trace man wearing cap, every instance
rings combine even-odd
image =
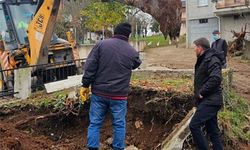
[[[226,59],[228,48],[228,46],[226,41],[220,37],[220,33],[219,30],[214,30],[212,34],[212,35],[214,42],[213,42],[211,47],[216,50],[220,52],[223,52],[224,53],[222,65],[223,68],[227,68],[225,67],[227,66]]]
[[[205,38],[200,38],[194,41],[196,56],[197,54],[197,61],[195,65],[194,88],[194,92],[196,104],[197,109],[189,125],[193,138],[198,150],[209,150],[207,141],[202,132],[201,128],[205,125],[206,132],[207,132],[213,145],[213,150],[222,150],[223,148],[220,138],[217,120],[217,115],[223,103],[222,91],[220,86],[222,80],[221,69],[223,58],[223,53],[220,53],[215,50],[210,48],[210,42]]]
[[[87,59],[86,63],[84,67],[84,74],[82,80],[82,87],[80,91],[81,97],[87,97],[89,90],[88,91],[90,84],[92,93],[91,98],[89,115],[90,123],[88,129],[88,133],[87,137],[88,139],[87,146],[89,150],[96,150],[99,148],[100,134],[100,129],[102,126],[105,117],[108,112],[110,112],[112,116],[113,134],[113,139],[112,148],[115,150],[123,150],[125,147],[126,121],[125,119],[127,110],[127,97],[129,88],[129,84],[132,70],[138,68],[142,61],[139,58],[139,54],[133,47],[129,45],[128,41],[131,30],[131,25],[128,23],[122,23],[117,25],[114,31],[114,36],[109,39],[103,40],[96,44],[90,53]]]

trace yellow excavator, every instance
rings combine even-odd
[[[60,70],[66,70],[70,68],[70,71],[63,71],[64,73],[63,77],[67,77],[69,75],[73,75],[77,69],[77,66],[74,60],[79,59],[79,55],[74,37],[72,36],[72,32],[67,32],[68,41],[58,38],[53,32],[60,7],[61,0],[0,0],[0,91],[9,88],[13,88],[13,73],[12,69],[27,66],[34,66],[33,76],[35,76],[41,69],[51,75],[50,71],[48,70],[60,68]],[[48,68],[43,64],[55,63],[59,63],[61,62],[73,62],[66,65],[58,65]],[[53,78],[59,78],[55,72]],[[39,77],[43,79],[46,73]]]

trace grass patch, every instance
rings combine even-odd
[[[38,108],[48,108],[52,106],[57,103],[60,99],[64,99],[61,97],[66,97],[67,94],[73,90],[71,89],[66,89],[68,90],[59,91],[54,93],[48,94],[44,91],[39,91],[35,93],[32,93],[31,97],[25,100],[11,100],[4,103],[0,103],[0,109],[2,108],[6,108],[6,109],[10,108],[19,107],[26,107],[27,105],[31,105]]]
[[[160,75],[152,76],[142,75],[132,74],[131,81],[131,85],[136,86],[144,86],[144,87],[160,89],[165,90],[172,90],[182,92],[186,92],[188,93],[192,91],[193,82],[191,77],[187,76],[175,77],[165,77]]]
[[[179,88],[184,85],[188,82],[190,81],[187,79],[179,78],[181,79],[167,79],[163,80],[163,84],[167,85],[168,86],[172,86],[178,88]]]
[[[249,106],[246,102],[246,100],[236,94],[235,92],[231,91],[227,93],[227,97],[225,99],[225,103],[224,108],[219,114],[220,120],[224,123],[228,125],[227,127],[228,133],[227,133],[230,139],[233,138],[241,139],[243,141],[249,141],[250,139],[250,131],[246,131],[246,128],[249,128],[250,121],[249,118],[250,107]]]
[[[147,44],[146,48],[151,48],[160,47],[169,46],[169,38],[165,39],[163,35],[161,34],[159,35],[155,35],[144,37],[138,37],[137,41],[138,40],[139,41],[145,41]],[[185,43],[186,41],[186,35],[182,35],[184,36],[180,36],[179,41],[179,43]],[[130,41],[131,40],[132,41],[136,41],[136,39],[135,37],[131,37]]]
[[[219,113],[219,118],[222,123],[223,127],[225,125],[226,138],[227,136],[229,141],[233,139],[238,140],[242,142],[249,141],[250,139],[250,132],[248,128],[249,128],[250,120],[250,107],[246,100],[238,95],[232,90],[231,85],[232,87],[232,82],[233,70],[229,69],[229,70],[223,72],[223,88],[224,106],[223,110]]]
[[[138,41],[145,41],[147,44],[147,48],[153,48],[158,47],[167,46],[169,45],[169,41],[168,37],[166,40],[162,34],[160,35],[156,35],[144,37],[138,37]],[[129,40],[136,41],[136,39],[137,38],[133,37]]]

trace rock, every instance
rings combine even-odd
[[[71,141],[69,139],[65,139],[65,143],[69,143]]]
[[[144,127],[143,126],[143,125],[142,121],[138,120],[136,122],[135,120],[135,125],[136,129]]]
[[[0,127],[0,133],[3,133],[7,131],[7,129]]]
[[[111,138],[108,138],[105,142],[105,144],[110,145],[112,145],[113,139],[114,138],[109,137]]]
[[[126,146],[125,150],[140,150],[138,148],[133,145],[131,145],[127,147]]]
[[[106,144],[100,143],[100,150],[113,150],[111,146]]]
[[[247,121],[250,121],[250,116],[249,115],[245,115],[245,118],[249,120]]]
[[[243,55],[243,52],[242,51],[238,51],[234,53],[234,56],[239,56]]]
[[[248,127],[244,127],[243,130],[243,132],[246,133],[250,130],[250,127],[246,126]]]
[[[68,98],[70,98],[74,100],[78,99],[77,98],[77,93],[75,91],[71,91],[68,95]]]

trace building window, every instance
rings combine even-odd
[[[206,23],[208,23],[208,19],[199,19],[199,23],[201,24]]]
[[[198,0],[198,6],[208,6],[208,0]]]

